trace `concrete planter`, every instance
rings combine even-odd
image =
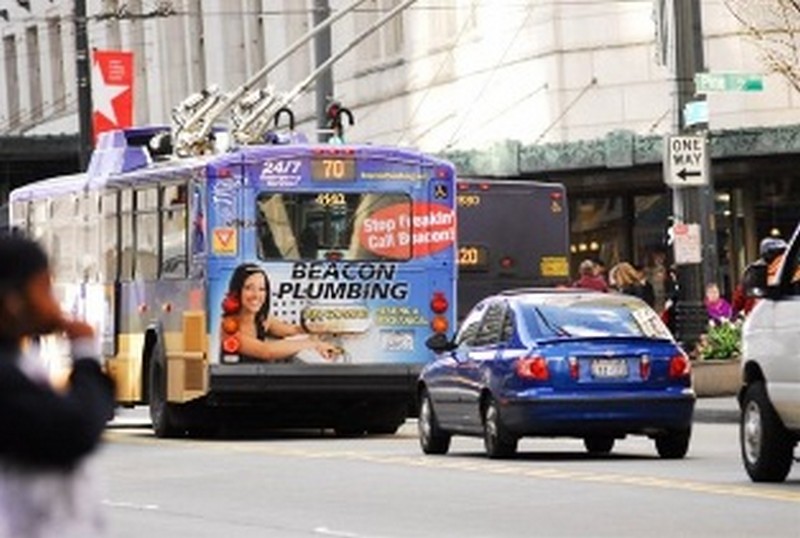
[[[698,397],[736,395],[741,385],[741,362],[739,358],[721,360],[704,360],[692,361],[693,385]]]

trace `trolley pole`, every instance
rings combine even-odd
[[[699,123],[687,128],[683,113],[688,102],[701,100],[695,96],[694,75],[704,69],[703,44],[700,0],[671,0],[674,13],[674,54],[675,94],[673,116],[673,132],[677,135],[694,135],[702,137],[706,156],[705,169],[706,185],[672,188],[674,224],[699,224],[701,241],[700,259],[695,263],[678,264],[677,272],[680,291],[677,307],[677,337],[690,351],[699,338],[706,329],[708,320],[704,304],[705,284],[717,281],[718,260],[714,206],[714,187],[709,163],[710,143],[708,136],[708,123]]]
[[[74,9],[76,57],[76,68],[78,103],[79,135],[79,164],[81,171],[86,171],[93,148],[92,115],[91,80],[91,72],[88,42],[86,8],[86,0],[75,0]]]
[[[329,101],[333,96],[333,73],[331,67],[320,74],[315,84],[317,125],[318,129],[318,142],[327,142],[328,136],[325,130],[329,128],[326,112]],[[315,67],[318,67],[326,62],[331,56],[331,34],[330,25],[317,34],[314,39]],[[330,6],[328,0],[314,0],[313,9],[313,26],[317,26],[330,16]]]

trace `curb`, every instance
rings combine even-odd
[[[696,400],[693,420],[700,423],[714,423],[735,424],[739,422],[740,416],[739,404],[735,396],[730,396],[726,397],[706,398],[699,398]]]

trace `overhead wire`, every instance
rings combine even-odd
[[[518,27],[499,59],[498,64],[502,64],[521,34],[523,30],[527,28],[528,21],[534,12],[534,6],[530,5],[527,10],[527,14]],[[449,141],[445,144],[444,149],[450,149],[453,143],[470,118],[469,110],[462,111],[462,118],[460,123],[451,135]],[[501,66],[496,65],[490,72],[479,92],[470,102],[478,102],[482,96],[486,91]]]
[[[591,88],[595,87],[597,83],[597,80],[594,76],[589,83],[584,86],[568,105],[563,108],[560,113],[540,134],[534,142],[534,145],[539,144],[544,138],[571,110],[588,92]]]
[[[453,44],[449,49],[440,63],[436,71],[426,86],[425,91],[413,110],[410,117],[399,136],[398,142],[404,138],[407,132],[411,127],[416,117],[433,88],[433,83],[439,76],[447,65],[448,62],[452,60],[455,48],[460,42],[466,31],[471,25],[470,17],[466,17],[457,35]],[[474,7],[475,3],[474,1],[470,7]]]
[[[549,84],[545,82],[527,94],[517,99],[502,109],[487,120],[478,125],[478,129],[491,124],[500,119],[526,101],[539,94],[540,92],[549,88]],[[452,144],[453,146],[457,142],[461,141],[461,138],[457,138]]]

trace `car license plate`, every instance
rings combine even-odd
[[[628,365],[626,359],[594,359],[591,363],[591,373],[594,378],[623,378],[628,376]]]

